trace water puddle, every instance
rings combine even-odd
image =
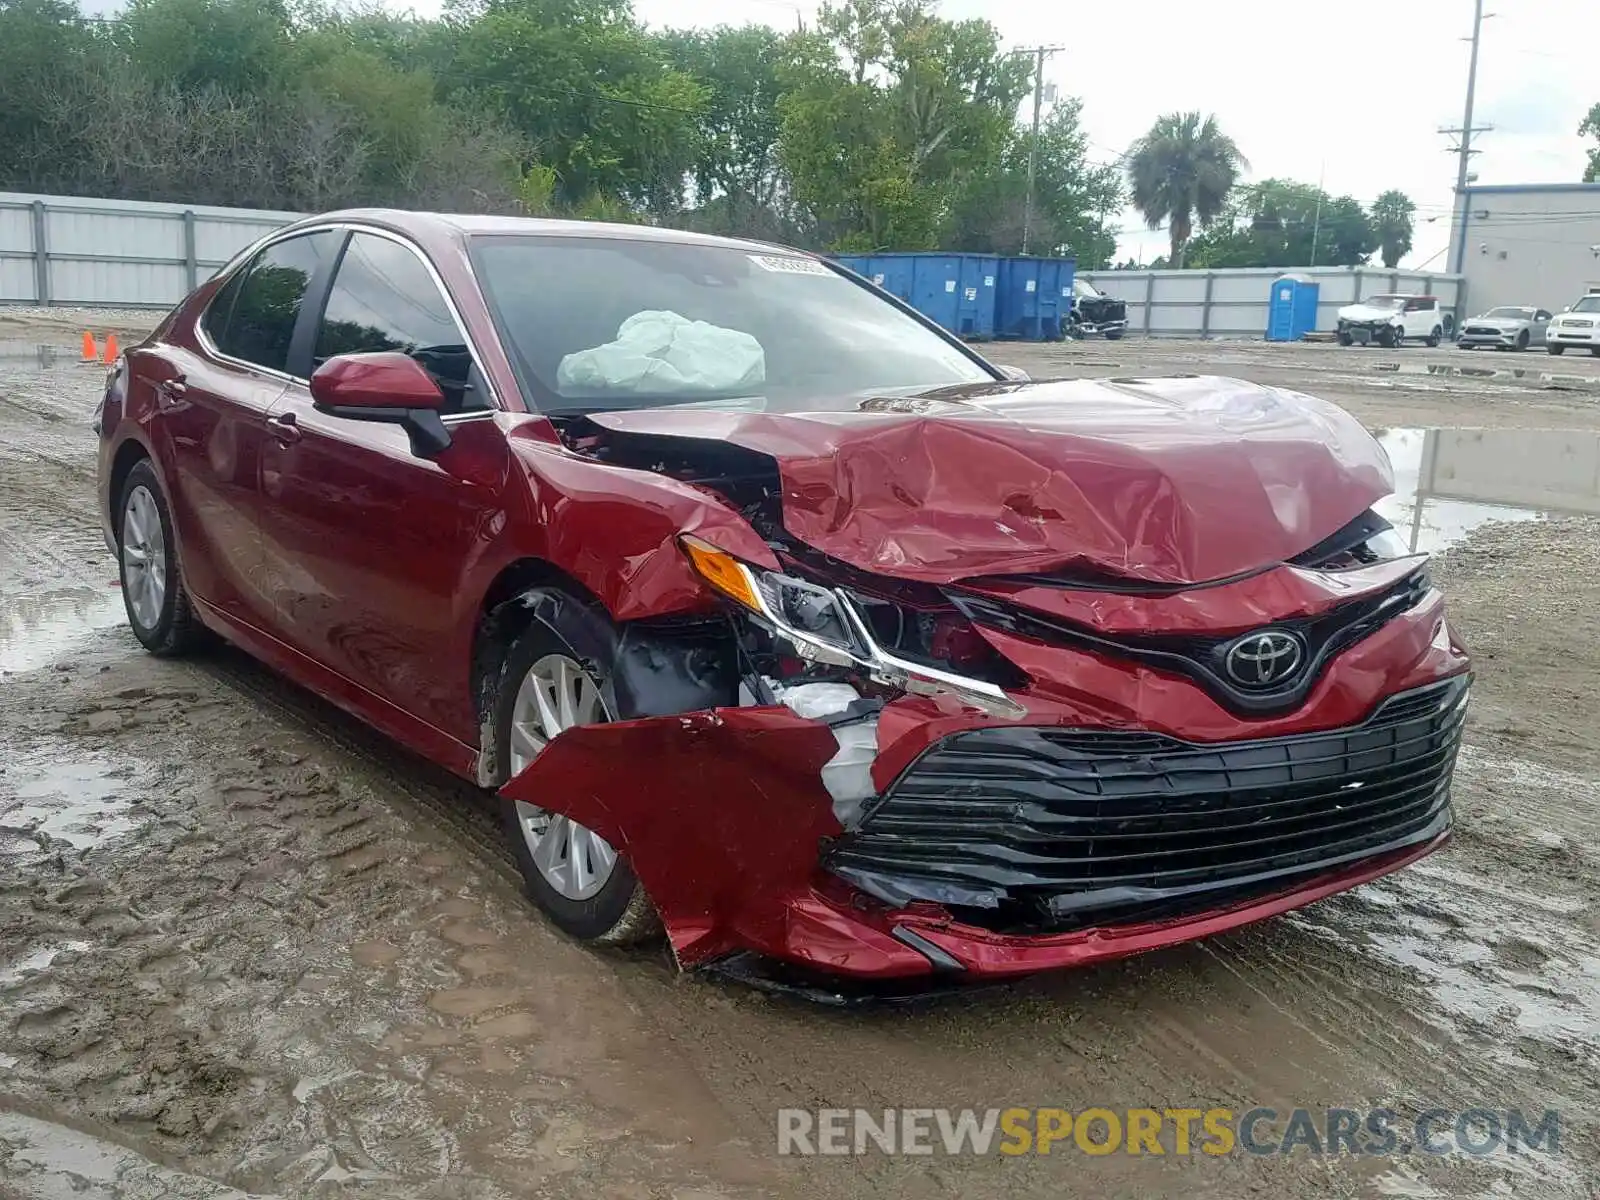
[[[1477,527],[1491,521],[1536,521],[1561,513],[1600,515],[1600,432],[1549,430],[1431,429],[1401,428],[1375,431],[1394,468],[1395,493],[1378,502],[1375,509],[1394,525],[1413,551],[1436,553],[1462,541]]]
[[[91,948],[88,942],[70,941],[59,946],[43,947],[6,966],[0,966],[0,989],[20,982],[30,974],[47,969],[61,953],[70,951],[80,953]]]
[[[0,671],[17,672],[32,670],[49,665],[90,632],[122,625],[126,619],[121,592],[114,588],[77,587],[49,592],[41,595],[8,596],[0,623]]]
[[[22,760],[11,763],[6,779],[15,781],[8,792],[0,793],[0,823],[8,832],[38,835],[66,842],[77,849],[90,849],[132,831],[140,823],[131,813],[131,800],[127,794],[137,767],[128,763],[119,765],[94,761],[67,762]]]
[[[43,369],[55,366],[59,362],[68,361],[66,352],[54,345],[29,342],[16,339],[0,339],[0,363],[12,364],[17,363],[29,363]]]
[[[1600,377],[1528,367],[1498,367],[1417,362],[1413,363],[1383,362],[1374,364],[1370,369],[1379,373],[1420,376],[1515,380],[1550,386],[1588,388],[1600,388]]]
[[[72,1197],[83,1200],[153,1200],[157,1197],[182,1197],[188,1200],[251,1200],[251,1195],[211,1179],[166,1167],[128,1146],[56,1123],[0,1110],[0,1141],[4,1146],[7,1172],[27,1185],[26,1195],[46,1197]],[[263,1194],[254,1200],[270,1200]]]

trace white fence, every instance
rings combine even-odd
[[[236,253],[268,231],[299,218],[297,213],[0,192],[0,303],[170,308]],[[1082,277],[1128,304],[1129,334],[1181,337],[1262,337],[1266,329],[1270,284],[1284,274],[1274,270],[1083,271]],[[1456,308],[1461,276],[1366,268],[1314,268],[1297,272],[1320,283],[1318,330],[1332,330],[1339,306],[1386,291],[1437,294],[1445,311]]]
[[[296,213],[0,192],[0,303],[170,308],[241,249],[271,230],[299,218]]]
[[[1174,337],[1263,337],[1267,328],[1271,284],[1287,272],[1267,269],[1081,271],[1080,277],[1128,305],[1128,333]],[[1378,294],[1411,292],[1438,296],[1441,308],[1450,313],[1457,308],[1461,277],[1455,274],[1393,271],[1378,267],[1303,268],[1290,273],[1319,283],[1317,330],[1334,330],[1338,308]]]

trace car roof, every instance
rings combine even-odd
[[[343,210],[320,214],[306,222],[355,221],[380,225],[420,238],[444,233],[459,236],[512,235],[555,237],[577,237],[664,242],[815,257],[808,252],[779,244],[737,239],[649,225],[478,214],[454,214],[371,208]]]

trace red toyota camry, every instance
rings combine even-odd
[[[775,963],[792,972],[883,979],[979,979],[1061,967],[1200,937],[1291,909],[1406,865],[1442,845],[1451,830],[1450,779],[1469,689],[1468,664],[1424,567],[1371,507],[1392,488],[1384,452],[1348,414],[1308,396],[1212,376],[1031,382],[998,369],[903,305],[833,264],[791,249],[639,227],[357,210],[303,221],[257,243],[196,292],[112,370],[99,421],[101,499],[134,634],[154,654],[181,654],[217,633],[414,749],[502,796],[506,830],[535,903],[571,936],[614,945],[666,934],[680,964]]]

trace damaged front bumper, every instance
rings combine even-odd
[[[569,730],[503,790],[507,796],[556,809],[602,835],[626,857],[657,907],[678,960],[685,968],[753,954],[834,976],[879,979],[1007,977],[1121,956],[1201,937],[1295,908],[1404,866],[1444,844],[1450,829],[1449,784],[1468,687],[1464,659],[1445,631],[1436,594],[1339,655],[1292,717],[1242,723],[1189,683],[1078,650],[985,633],[1037,682],[1015,694],[1025,711],[1014,719],[975,710],[951,696],[905,695],[880,707],[833,703],[802,686],[782,703],[708,710]]]

